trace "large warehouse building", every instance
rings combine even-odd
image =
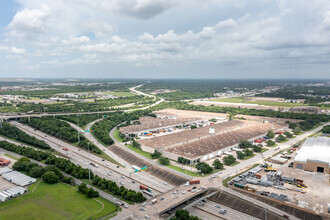
[[[298,169],[302,169],[307,171],[318,172],[329,174],[330,174],[330,138],[326,137],[318,137],[316,138],[308,138],[301,147],[301,148],[298,153],[293,162],[293,166]]]

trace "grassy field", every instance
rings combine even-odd
[[[236,162],[228,166],[234,166],[240,163],[241,162],[237,161]]]
[[[109,95],[113,95],[119,97],[123,97],[134,96],[135,94],[128,92],[107,92],[104,94]]]
[[[20,159],[19,158],[10,154],[3,154],[6,156],[12,159],[16,160]]]
[[[151,154],[142,150],[142,149],[134,147],[131,145],[125,145],[125,146],[134,151],[137,153],[138,153],[142,155],[147,158],[152,159]]]
[[[122,142],[125,140],[121,138],[120,139],[119,133],[120,133],[118,129],[115,129],[114,134],[113,132],[114,137],[117,141]]]
[[[33,193],[30,193],[15,199],[10,200],[4,203],[0,204],[0,219],[23,219],[27,220],[32,219],[45,219],[49,220],[56,219],[94,219],[109,215],[115,212],[117,208],[115,204],[101,198],[96,199],[99,201],[89,198],[85,195],[80,193],[75,189],[62,183],[59,183],[52,185],[41,182]],[[31,192],[35,184],[28,188]]]
[[[186,174],[191,176],[198,177],[202,177],[203,175],[200,173],[193,172],[185,169],[186,170],[182,170],[182,169],[183,168],[179,167],[169,164],[170,165],[165,165],[168,167],[178,171]],[[206,176],[216,173],[222,170],[225,170],[223,169],[214,169],[211,173],[207,174],[204,174],[204,176]]]
[[[306,104],[300,103],[283,102],[259,101],[252,101],[244,100],[244,98],[238,97],[233,97],[235,98],[216,99],[211,100],[214,101],[222,102],[239,103],[256,104],[260,105],[271,106],[288,107],[292,107],[303,106]]]
[[[252,155],[247,157],[245,157],[241,160],[247,160],[255,156],[255,154]]]

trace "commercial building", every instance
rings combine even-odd
[[[21,173],[16,171],[11,171],[13,172],[10,172],[2,174],[2,177],[10,182],[11,182],[17,185],[21,186],[25,186],[36,182],[36,179],[32,178]]]
[[[302,169],[308,171],[330,174],[330,138],[326,137],[318,137],[316,138],[308,138],[301,147],[297,154],[297,155],[293,161],[293,166],[298,169]]]

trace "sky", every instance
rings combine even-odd
[[[330,0],[96,0],[0,0],[0,77],[21,78],[188,78],[223,78],[240,79],[263,78],[288,78],[292,79],[315,78],[330,78]]]

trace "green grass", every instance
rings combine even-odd
[[[321,133],[322,133],[321,129],[320,131],[318,131],[308,136],[309,137],[313,137]]]
[[[228,187],[228,182],[238,176],[246,172],[246,170],[233,176],[228,177],[222,181],[223,185],[226,187]],[[254,164],[251,168],[247,169],[249,170],[261,164]]]
[[[204,176],[200,173],[193,172],[186,169],[182,170],[182,169],[183,168],[179,167],[169,164],[170,165],[165,165],[170,168],[178,171],[185,174],[195,177],[202,177]],[[203,175],[206,176],[207,176],[223,170],[225,169],[214,169],[211,173],[205,174]]]
[[[75,219],[98,218],[106,216],[116,212],[118,206],[106,200],[97,198],[98,200],[104,204],[104,209],[98,213],[95,213],[102,208],[102,205],[93,199],[88,198],[87,196],[77,191],[73,188],[65,184],[61,183],[54,184],[52,185],[41,182],[33,193],[29,193],[18,198],[13,199],[1,204],[0,205],[0,219],[22,219],[26,220],[33,219],[45,219],[49,220],[62,219]],[[35,184],[34,184],[28,188],[31,192]]]
[[[118,129],[115,129],[114,133],[113,134],[114,137],[117,141],[122,142],[125,140],[123,139],[119,136],[120,132]]]
[[[252,156],[245,157],[241,160],[247,160],[255,156],[255,154],[250,155]]]
[[[305,106],[305,104],[301,103],[293,103],[287,102],[283,102],[259,101],[249,101],[244,99],[244,98],[239,97],[235,97],[233,98],[217,99],[211,100],[214,101],[222,102],[237,103],[242,103],[255,104],[269,106],[287,107],[294,107],[301,106]]]
[[[119,97],[123,97],[134,96],[136,95],[130,92],[105,92],[106,95],[113,95]]]
[[[15,160],[19,160],[19,158],[10,154],[3,154],[6,156],[10,158]]]
[[[239,161],[236,161],[236,162],[230,165],[228,165],[228,166],[234,166],[240,163]],[[227,166],[227,165],[226,166]]]
[[[269,150],[270,149],[264,148],[262,148],[261,153],[262,153]]]
[[[134,147],[131,145],[125,145],[125,146],[134,151],[137,153],[138,153],[147,158],[152,159],[151,154],[142,150],[142,149]]]

